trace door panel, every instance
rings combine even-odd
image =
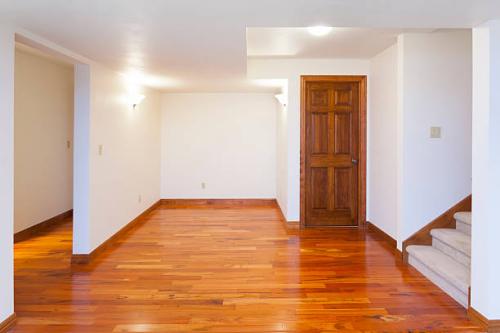
[[[359,138],[359,113],[360,107],[359,82],[322,81],[318,82],[307,82],[305,89],[305,190],[305,226],[352,226],[358,224],[357,209],[358,174],[357,169]]]
[[[351,210],[352,198],[351,190],[352,182],[351,180],[352,168],[334,168],[334,187],[335,193],[333,194],[334,202],[334,209],[344,209]]]
[[[328,142],[322,139],[326,136],[328,136],[329,129],[328,128],[328,113],[312,113],[311,118],[312,148],[311,152],[314,154],[328,154]]]
[[[334,129],[335,145],[334,154],[350,154],[351,150],[351,114],[347,112],[340,113],[334,113]]]
[[[311,102],[311,106],[319,106],[317,107],[324,106],[328,106],[329,104],[329,91],[326,89],[316,89],[313,91],[311,91],[311,99],[310,97]]]
[[[349,88],[345,89],[339,89],[335,90],[335,106],[352,106],[352,90]]]
[[[311,173],[312,205],[312,209],[326,209],[328,206],[328,200],[329,196],[328,189],[328,168],[312,168]]]

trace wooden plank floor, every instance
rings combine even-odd
[[[287,230],[280,220],[278,211],[275,207],[217,208],[193,208],[175,209],[160,207],[154,211],[138,226],[112,246],[92,264],[76,270],[70,267],[71,243],[71,223],[67,224],[38,237],[15,245],[15,307],[19,322],[10,332],[229,332],[370,332],[479,331],[467,319],[465,310],[413,269],[406,266],[396,257],[382,240],[354,229],[329,229]]]

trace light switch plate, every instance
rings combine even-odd
[[[434,126],[430,128],[430,138],[441,138],[441,127],[434,127]]]

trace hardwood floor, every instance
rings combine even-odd
[[[404,265],[383,240],[354,229],[287,229],[281,221],[279,211],[274,207],[210,208],[194,208],[174,209],[161,206],[145,218],[145,223],[138,225],[89,265],[71,268],[71,223],[66,224],[36,238],[15,244],[15,308],[18,318],[17,325],[9,332],[228,332],[365,332],[480,331],[467,319],[465,310],[416,271]]]

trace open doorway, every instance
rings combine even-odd
[[[14,141],[14,242],[19,243],[47,233],[64,225],[70,237],[72,229],[71,225],[73,212],[73,130],[74,108],[74,65],[21,43],[16,43],[15,58]]]

